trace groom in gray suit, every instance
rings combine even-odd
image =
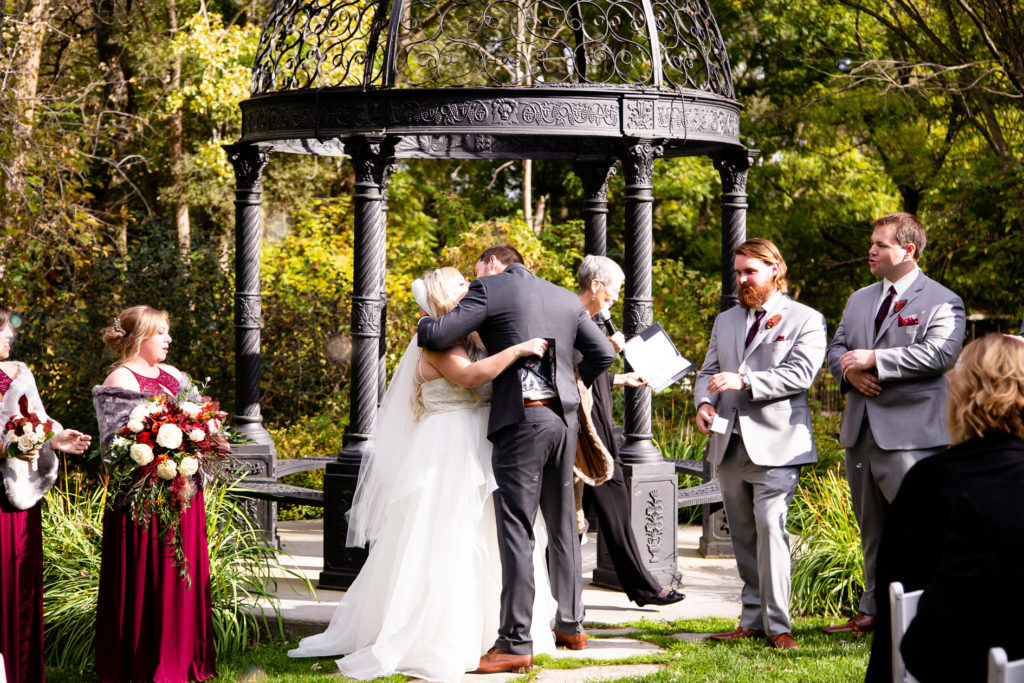
[[[827,338],[824,317],[818,312],[787,297],[786,264],[773,242],[755,237],[735,248],[734,266],[739,288],[739,304],[719,315],[714,324],[707,355],[696,381],[697,426],[704,434],[713,431],[707,458],[717,469],[739,573],[743,582],[740,624],[736,630],[711,636],[716,641],[765,636],[773,647],[790,649],[799,647],[791,633],[789,613],[790,585],[790,549],[785,526],[789,506],[799,481],[800,466],[817,461],[807,394],[824,360]]]
[[[554,628],[555,643],[574,649],[586,647],[587,636],[583,629],[581,553],[576,528],[573,470],[578,430],[577,409],[580,400],[573,367],[573,348],[583,355],[577,369],[587,387],[616,359],[613,347],[582,306],[576,294],[533,275],[523,264],[520,254],[509,245],[499,245],[485,250],[475,265],[476,277],[458,306],[438,320],[422,317],[417,328],[420,345],[431,350],[445,350],[476,330],[490,355],[535,336],[548,339],[548,350],[541,362],[525,358],[512,364],[493,381],[493,395],[487,434],[493,445],[492,464],[497,487],[494,498],[502,578],[499,633],[495,644],[480,660],[477,674],[530,669],[532,662],[531,623],[534,603],[533,526],[539,506],[548,531],[548,572],[557,607]]]
[[[851,490],[853,508],[861,530],[865,583],[857,614],[846,623],[824,628],[826,633],[864,633],[874,630],[879,601],[888,601],[888,586],[875,587],[877,553],[889,507],[907,471],[918,461],[946,448],[950,442],[945,414],[946,388],[943,374],[952,367],[960,352],[965,332],[964,306],[959,296],[926,276],[917,265],[926,244],[926,232],[918,219],[910,213],[895,213],[874,220],[868,261],[871,273],[883,280],[852,293],[828,351],[829,367],[847,400],[839,440],[846,449],[846,474]]]

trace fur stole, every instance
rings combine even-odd
[[[18,510],[26,510],[34,506],[55,483],[58,473],[58,457],[48,441],[40,448],[36,471],[31,470],[29,463],[14,457],[0,459],[0,473],[3,479],[4,491],[10,504]],[[18,401],[23,396],[27,397],[29,411],[33,412],[43,420],[49,419],[40,399],[34,378],[30,370],[21,362],[13,361],[20,369],[4,396],[0,410],[0,428],[4,427],[8,419],[14,415],[20,415]],[[63,429],[59,422],[53,421],[54,435]]]

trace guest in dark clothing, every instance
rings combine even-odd
[[[597,515],[600,532],[607,547],[619,582],[629,599],[641,606],[649,604],[664,605],[678,602],[686,596],[680,592],[661,587],[657,580],[645,567],[630,525],[630,496],[623,477],[622,463],[614,433],[611,388],[618,385],[639,386],[645,382],[635,373],[618,374],[604,373],[595,380],[591,388],[592,397],[591,420],[599,438],[612,455],[615,464],[611,478],[598,486],[586,487],[584,495],[584,508],[590,503]],[[603,256],[591,255],[585,258],[578,271],[579,297],[588,314],[592,317],[610,308],[617,300],[624,278],[621,268],[612,260]],[[615,332],[609,337],[617,351],[623,347],[624,339],[621,332]]]
[[[990,645],[1004,645],[1011,656],[1015,641],[1019,657],[1024,640],[1021,625],[1008,622],[1021,611],[1009,609],[1008,600],[1023,599],[1016,588],[992,599],[976,597],[1006,579],[1006,569],[998,563],[1019,561],[1024,533],[1017,531],[1017,539],[988,538],[1007,525],[1024,525],[1019,511],[1008,517],[1000,498],[1018,501],[1024,492],[1024,427],[1024,343],[1016,336],[990,335],[965,347],[956,367],[947,374],[949,393],[947,408],[951,438],[962,442],[915,465],[907,474],[892,505],[878,555],[876,585],[887,594],[889,583],[899,580],[907,591],[926,589],[933,597],[921,601],[917,619],[903,643],[916,643],[910,657],[905,654],[906,666],[921,680],[984,680],[986,651]],[[892,680],[889,600],[878,600],[879,613],[866,680],[879,682]],[[956,599],[937,606],[935,596],[953,588]],[[949,646],[949,628],[958,624],[972,624],[956,632],[954,647]],[[944,631],[944,637],[924,638],[922,633]],[[964,544],[971,546],[969,563],[965,563]],[[938,611],[954,607],[947,617],[936,616]],[[930,665],[940,669],[922,676]],[[955,675],[958,666],[969,673]],[[967,537],[953,542],[958,533]],[[923,661],[931,654],[935,662]]]

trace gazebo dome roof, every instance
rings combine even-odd
[[[525,150],[519,137],[626,137],[666,140],[666,154],[706,153],[706,142],[738,147],[739,104],[735,102],[729,62],[721,34],[705,0],[277,0],[262,35],[254,64],[250,99],[243,102],[243,142],[257,142],[280,150],[320,154],[338,153],[328,140],[354,135],[445,136],[442,152],[424,149],[404,150],[408,156],[574,156],[571,149]],[[472,140],[467,154],[466,141],[451,136],[490,135],[490,141]]]

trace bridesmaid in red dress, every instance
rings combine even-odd
[[[204,680],[216,675],[215,644],[212,618],[206,521],[203,493],[200,489],[181,519],[181,532],[191,587],[185,582],[174,563],[173,547],[168,535],[160,534],[155,520],[145,526],[135,523],[127,506],[107,510],[104,519],[96,630],[96,671],[101,681],[152,681],[158,683],[173,683]],[[104,332],[104,342],[122,358],[102,385],[93,389],[102,445],[109,444],[114,430],[126,424],[129,411],[152,394],[176,395],[182,383],[189,381],[178,369],[164,363],[171,340],[167,314],[142,305],[125,309]]]
[[[74,430],[62,430],[59,423],[53,422],[54,436],[39,449],[24,453],[4,435],[0,451],[0,613],[0,649],[4,664],[3,674],[8,682],[43,681],[43,612],[41,499],[54,483],[58,472],[56,449],[79,454],[88,448],[90,437]],[[11,310],[0,303],[0,429],[12,415],[21,415],[19,401],[24,395],[29,410],[45,421],[47,416],[40,400],[32,373],[23,363],[9,360],[14,333]]]

